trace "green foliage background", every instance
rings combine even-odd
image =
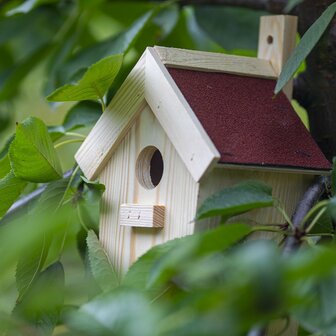
[[[287,321],[294,319],[300,326],[300,334],[336,335],[334,229],[332,220],[335,216],[335,199],[332,191],[307,214],[300,226],[305,242],[304,248],[290,258],[281,255],[281,243],[246,240],[255,231],[274,231],[284,238],[290,235],[293,224],[278,200],[273,198],[271,188],[257,181],[250,181],[226,189],[208,199],[198,211],[198,219],[221,215],[223,225],[211,231],[175,240],[154,248],[141,257],[123,277],[115,270],[97,237],[99,204],[104,187],[95,181],[86,181],[73,159],[74,153],[146,47],[156,45],[256,56],[259,17],[267,13],[236,8],[204,6],[180,6],[179,1],[155,2],[144,1],[70,0],[12,0],[0,4],[0,168],[0,335],[243,335],[256,326],[266,326],[276,319]],[[296,71],[332,18],[336,9],[333,4],[297,49],[295,61],[285,69],[278,85],[283,85]],[[234,216],[261,207],[273,207],[282,213],[287,226],[280,223],[272,227],[252,227],[245,223],[237,223]],[[17,202],[36,193],[34,197],[22,207]],[[300,115],[307,124],[304,111],[294,103]],[[292,1],[289,5],[293,6],[300,1]]]

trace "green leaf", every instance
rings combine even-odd
[[[62,172],[60,162],[45,125],[40,119],[33,117],[29,117],[20,124],[17,125],[15,138],[10,146],[9,155],[13,171],[16,177],[33,182],[48,182],[52,180],[58,179],[62,176]]]
[[[48,127],[48,131],[53,141],[55,141],[64,136],[66,132],[69,132],[79,128],[86,127],[92,127],[97,121],[101,115],[101,106],[99,103],[92,101],[81,101],[73,107],[68,111],[62,125],[58,126],[52,126]]]
[[[26,251],[20,259],[17,265],[16,272],[16,283],[19,295],[18,301],[21,301],[23,297],[30,288],[39,274],[43,267],[48,253],[49,247],[49,239],[44,235],[43,239],[34,246],[28,251]]]
[[[286,63],[280,75],[275,88],[275,94],[278,94],[293,76],[300,66],[301,64],[311,51],[317,43],[326,29],[329,25],[336,12],[336,3],[331,4],[306,32]]]
[[[91,270],[94,277],[97,282],[103,291],[109,291],[119,286],[119,280],[117,274],[112,265],[107,254],[94,232],[95,231],[89,230],[87,238],[88,252]]]
[[[336,311],[335,307],[336,297],[336,277],[335,273],[328,277],[315,281],[309,285],[306,284],[301,291],[306,300],[306,304],[300,307],[294,313],[295,319],[307,330],[314,333],[317,332],[322,335],[336,335]]]
[[[69,313],[66,319],[66,324],[72,331],[76,331],[81,335],[97,336],[106,335],[131,336],[153,336],[157,335],[158,315],[161,307],[154,307],[142,294],[132,290],[128,289],[126,290],[118,290],[111,293],[102,295],[84,305],[77,311],[73,311]]]
[[[63,122],[63,126],[66,131],[71,131],[83,127],[89,127],[95,124],[101,115],[101,107],[99,103],[94,102],[90,101],[80,102],[70,109],[67,114]]]
[[[128,287],[142,291],[147,292],[151,298],[157,297],[166,287],[162,289],[162,285],[148,287],[150,273],[156,262],[175,247],[177,243],[176,240],[168,242],[164,244],[158,245],[152,248],[138,259],[135,263],[133,263],[127,272],[122,280],[121,285],[124,287]]]
[[[84,228],[88,231],[88,229],[99,230],[99,222],[100,204],[102,195],[105,190],[105,185],[86,180],[82,175],[81,178],[84,182],[83,184],[83,188],[78,188],[77,193],[74,197],[75,202],[74,202],[77,206],[79,220]]]
[[[8,155],[7,155],[0,159],[0,179],[4,178],[11,170],[10,161]]]
[[[302,0],[288,0],[288,2],[284,10],[285,13],[289,13],[292,9],[304,1]]]
[[[0,193],[1,197],[0,208],[0,218],[4,216],[7,211],[20,195],[27,183],[27,182],[17,178],[11,170],[5,177],[0,180]]]
[[[5,143],[5,144],[1,150],[0,151],[0,159],[2,159],[6,156],[7,156],[9,149],[10,145],[14,139],[15,136],[13,135],[9,137]]]
[[[39,273],[29,290],[24,297],[22,301],[18,302],[13,312],[13,314],[31,322],[40,332],[37,334],[47,335],[51,335],[54,328],[59,320],[60,312],[64,302],[64,281],[65,283],[63,266],[58,260],[43,271],[44,272]]]
[[[329,202],[327,206],[327,210],[329,215],[330,215],[333,220],[336,220],[336,196],[332,196],[334,197],[330,198]]]
[[[69,182],[70,178],[64,178],[59,180],[49,183],[44,191],[38,200],[36,206],[33,210],[39,213],[47,213],[45,214],[55,213],[57,209],[61,206],[61,202],[71,200],[71,192],[68,187]]]
[[[3,101],[13,97],[17,92],[18,88],[22,81],[30,72],[40,61],[45,59],[47,54],[50,50],[51,46],[48,44],[42,46],[35,51],[30,55],[23,59],[17,62],[16,64],[0,74],[0,101]]]
[[[266,14],[263,12],[241,8],[237,8],[222,6],[196,6],[195,11],[196,19],[200,27],[215,41],[224,48],[228,50],[239,49],[243,49],[256,50],[258,44],[259,22],[260,16]]]
[[[210,231],[196,234],[175,240],[167,243],[170,249],[171,250],[160,258],[153,268],[147,285],[150,286],[165,283],[178,272],[182,270],[188,262],[196,258],[208,255],[225,250],[233,245],[249,234],[251,230],[247,225],[241,224],[232,224],[228,225],[224,225]]]
[[[223,216],[227,218],[258,208],[269,207],[273,205],[272,190],[269,186],[261,182],[255,181],[248,181],[236,185],[232,187],[226,188],[210,197],[202,204],[197,213],[197,219],[201,219],[216,216]]]
[[[333,159],[333,165],[331,179],[331,187],[332,195],[335,196],[336,194],[336,157],[334,158]]]
[[[84,69],[87,69],[90,65],[99,61],[99,59],[115,54],[126,54],[139,36],[146,25],[151,19],[155,11],[149,11],[132,24],[131,27],[116,36],[95,44],[82,50],[76,54],[69,62],[65,64],[63,68],[65,80],[73,79],[76,75]]]
[[[9,16],[20,13],[25,13],[29,12],[38,6],[43,4],[45,3],[49,3],[52,1],[50,0],[26,0],[20,5],[13,8],[9,11],[6,13],[8,17]]]
[[[331,217],[329,212],[328,211],[323,213],[309,233],[313,234],[326,233],[333,233],[334,231],[332,220],[332,217]]]
[[[77,84],[67,84],[57,89],[46,98],[50,101],[77,101],[95,99],[102,99],[117,75],[121,67],[123,58],[122,54],[117,54],[105,58],[89,67]]]

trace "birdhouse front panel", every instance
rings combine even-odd
[[[134,261],[151,247],[174,238],[181,237],[193,233],[194,227],[192,221],[196,213],[198,189],[198,183],[193,179],[148,105],[146,105],[136,119],[133,125],[119,145],[99,177],[100,181],[105,184],[106,190],[103,196],[100,226],[100,237],[104,246],[109,253],[111,260],[120,273],[125,272]]]

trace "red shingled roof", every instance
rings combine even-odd
[[[273,91],[275,84],[274,80],[263,79],[220,73],[195,71],[182,69],[168,68],[169,72],[211,139],[221,154],[220,163],[277,167],[284,167],[301,168],[317,170],[331,170],[331,165],[325,157],[293,109],[283,92],[274,98]]]

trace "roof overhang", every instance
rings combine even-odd
[[[239,164],[221,163],[217,163],[214,168],[221,168],[235,170],[240,170],[261,171],[273,173],[287,173],[305,175],[320,175],[327,176],[331,175],[331,170],[325,170],[311,169],[294,167],[280,166],[268,166],[248,164]]]

